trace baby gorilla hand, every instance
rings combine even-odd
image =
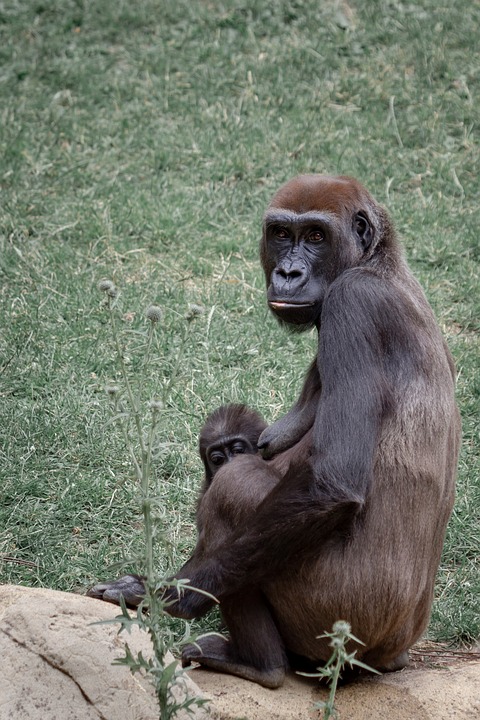
[[[138,607],[145,595],[144,578],[138,575],[133,575],[124,576],[116,580],[100,583],[94,586],[87,591],[87,596],[119,605],[121,596],[123,596],[127,607],[134,608]]]
[[[168,587],[162,594],[162,598],[166,603],[165,611],[170,615],[185,619],[190,619],[202,616],[214,605],[215,599],[189,587],[176,584]],[[86,596],[119,605],[122,596],[128,608],[137,608],[145,597],[144,577],[132,574],[118,579],[97,584],[88,590]]]

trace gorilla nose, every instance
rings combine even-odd
[[[282,269],[277,269],[274,273],[282,279],[287,281],[297,279],[303,276],[303,272],[298,269],[292,269],[288,270]]]
[[[272,277],[272,283],[276,290],[282,289],[292,292],[299,288],[305,283],[307,277],[304,267],[298,266],[291,266],[287,268],[283,267],[279,267],[274,270]]]

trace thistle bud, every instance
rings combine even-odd
[[[147,308],[146,313],[146,318],[154,324],[162,320],[162,311],[160,307],[152,304]]]
[[[98,289],[101,291],[106,293],[109,297],[113,298],[117,296],[118,292],[116,287],[112,281],[107,279],[102,279],[98,284]]]
[[[191,303],[188,307],[188,311],[185,316],[185,318],[189,321],[190,321],[199,316],[203,314],[204,314],[205,310],[204,307],[197,304]]]
[[[351,630],[351,626],[348,622],[341,620],[334,622],[332,629],[334,634],[338,636],[345,637],[349,635]]]

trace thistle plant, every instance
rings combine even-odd
[[[318,668],[316,673],[298,673],[310,677],[318,677],[326,680],[330,687],[328,700],[315,703],[315,707],[319,709],[323,709],[323,720],[327,720],[339,717],[335,705],[335,700],[338,683],[343,669],[348,665],[351,669],[355,666],[359,667],[371,672],[379,674],[377,671],[359,660],[355,657],[357,650],[347,653],[346,646],[349,641],[353,641],[362,645],[364,644],[351,633],[351,627],[349,623],[342,620],[335,622],[332,628],[332,632],[318,636],[318,639],[330,638],[329,644],[332,649],[332,653],[329,659],[324,666]]]
[[[112,622],[119,622],[122,630],[130,631],[134,624],[149,633],[154,654],[147,659],[140,652],[136,657],[126,643],[124,657],[117,659],[114,663],[128,666],[132,673],[142,672],[149,678],[154,687],[159,707],[159,720],[170,720],[176,717],[180,710],[189,711],[195,706],[202,706],[206,701],[196,697],[188,697],[185,687],[185,674],[176,661],[169,662],[165,657],[173,646],[191,641],[188,623],[182,641],[177,644],[169,627],[166,611],[167,603],[161,598],[165,589],[174,585],[181,590],[189,581],[169,581],[159,576],[155,569],[154,556],[154,544],[159,539],[164,548],[168,549],[168,542],[162,528],[163,505],[155,493],[152,480],[152,460],[159,419],[178,372],[181,357],[188,335],[188,325],[186,324],[175,366],[164,388],[161,399],[152,399],[148,404],[148,420],[145,419],[141,401],[134,390],[121,345],[121,334],[117,325],[116,308],[119,292],[111,280],[102,280],[97,286],[104,294],[104,304],[108,312],[111,331],[123,385],[110,385],[106,388],[114,413],[113,419],[120,429],[132,464],[138,489],[143,520],[144,549],[142,562],[144,574],[145,597],[138,609],[136,615],[132,617],[121,597],[121,614]],[[150,358],[155,333],[162,319],[162,310],[156,305],[150,305],[146,312],[148,327],[143,367],[147,365]]]

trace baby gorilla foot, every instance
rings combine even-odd
[[[188,667],[193,662],[199,663],[202,667],[206,667],[216,671],[231,674],[251,681],[271,689],[279,688],[283,683],[285,678],[285,666],[258,668],[236,657],[234,650],[229,640],[218,636],[207,636],[198,640],[196,644],[190,644],[185,647],[182,653],[182,667]]]

